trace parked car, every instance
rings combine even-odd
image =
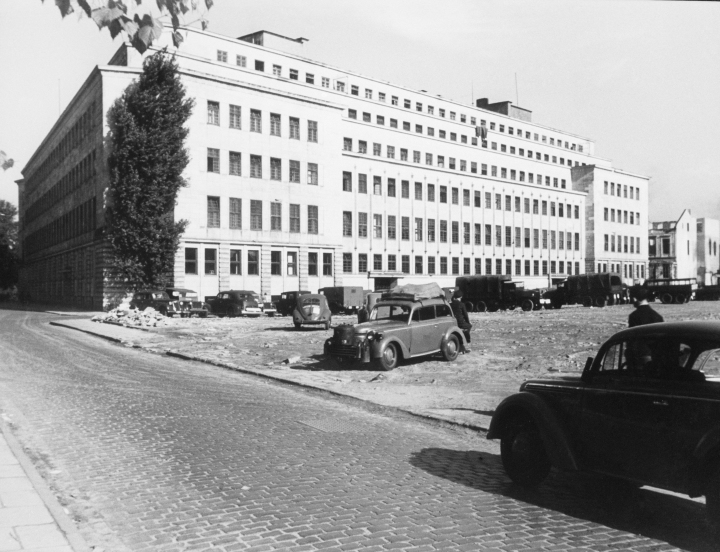
[[[368,321],[355,325],[341,325],[335,328],[334,335],[325,342],[324,353],[340,364],[351,364],[357,361],[364,363],[374,362],[380,370],[393,370],[401,360],[439,353],[447,360],[452,362],[467,345],[463,333],[459,328],[442,290],[437,285],[433,284],[438,290],[423,294],[409,294],[400,289],[386,293],[372,308]]]
[[[509,477],[518,484],[529,486],[540,484],[553,466],[562,470],[592,472],[631,482],[636,486],[649,485],[695,497],[705,494],[708,514],[714,525],[720,526],[720,322],[674,322],[639,326],[618,332],[604,344],[595,358],[589,358],[581,375],[527,381],[521,385],[520,392],[504,399],[496,409],[487,436],[491,439],[500,439],[502,462]]]
[[[231,290],[219,293],[214,297],[206,297],[206,303],[209,305],[211,313],[218,316],[258,316],[262,315],[262,310],[253,296],[254,292],[242,290]]]
[[[274,316],[277,312],[276,304],[272,301],[264,301],[258,293],[253,292],[253,296],[261,309],[263,313],[269,316]]]
[[[332,314],[325,296],[320,294],[300,294],[296,300],[296,305],[293,311],[293,322],[296,329],[298,329],[303,325],[323,325],[326,330],[329,330],[332,318]]]
[[[130,307],[142,310],[150,307],[167,316],[171,316],[175,313],[179,313],[179,307],[175,305],[168,294],[163,290],[144,290],[135,292],[130,302]]]
[[[174,314],[178,314],[182,317],[190,317],[195,316],[205,318],[209,311],[209,306],[204,301],[200,301],[198,293],[192,290],[181,288],[165,288],[165,290],[174,305],[172,309]]]
[[[281,315],[292,315],[293,312],[296,306],[298,295],[309,294],[309,291],[291,291],[289,292],[283,292],[276,304],[277,313]]]

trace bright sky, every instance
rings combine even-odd
[[[236,37],[262,29],[293,37],[308,37],[305,57],[470,104],[473,98],[488,97],[491,102],[509,100],[533,111],[533,121],[595,140],[597,155],[612,160],[614,167],[651,177],[650,220],[675,220],[686,207],[696,216],[720,218],[720,8],[719,2],[540,0],[396,0],[217,0],[209,15],[211,32]],[[106,64],[120,43],[88,19],[72,15],[62,20],[53,0],[0,0],[0,149],[15,160],[15,167],[0,173],[0,198],[17,203],[16,180],[22,177],[21,170],[94,66]]]

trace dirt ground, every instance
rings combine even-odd
[[[472,313],[472,350],[451,363],[442,360],[439,355],[405,362],[391,372],[381,372],[369,365],[359,365],[360,369],[338,370],[334,362],[323,357],[323,343],[333,332],[311,326],[295,331],[291,317],[172,319],[166,326],[152,329],[155,338],[143,340],[141,347],[160,352],[169,350],[213,361],[281,376],[285,379],[310,384],[351,396],[463,423],[485,426],[500,399],[518,390],[519,383],[526,379],[578,372],[606,339],[627,326],[627,317],[634,308],[628,304],[603,308],[565,307],[559,310],[544,310],[525,313],[519,310],[493,313]],[[653,307],[668,321],[689,320],[720,320],[720,302],[708,301],[677,305],[654,303]],[[352,316],[334,316],[332,325],[356,322]]]

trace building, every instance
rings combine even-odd
[[[697,223],[690,210],[685,208],[677,221],[651,222],[649,229],[649,278],[697,278]]]
[[[720,253],[718,250],[718,242],[720,242],[720,220],[708,218],[697,218],[697,272],[698,282],[707,285],[717,285],[720,281]]]
[[[156,47],[175,51],[184,85],[196,102],[187,143],[192,159],[185,172],[189,186],[180,191],[174,217],[190,221],[175,259],[174,284],[195,289],[204,297],[228,289],[253,289],[264,294],[337,285],[385,288],[397,282],[436,281],[445,287],[461,274],[510,274],[530,287],[546,287],[549,279],[617,266],[632,278],[642,273],[646,256],[628,241],[647,218],[647,179],[614,170],[610,162],[595,156],[591,140],[532,122],[532,112],[508,102],[466,104],[342,70],[302,57],[304,38],[292,39],[264,31],[235,39],[189,28],[181,49],[173,49],[167,32]],[[19,199],[22,251],[25,262],[20,284],[33,296],[97,307],[110,305],[116,285],[106,262],[103,199],[108,180],[104,139],[108,131],[105,113],[124,89],[141,71],[143,56],[125,44],[107,65],[95,68],[23,170]],[[607,208],[624,215],[622,223],[600,218]],[[624,250],[602,250],[604,236],[617,236],[609,242]],[[607,195],[598,183],[610,180],[618,193]]]

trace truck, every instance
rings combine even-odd
[[[362,287],[358,286],[339,286],[335,287],[327,287],[319,289],[318,292],[326,297],[329,306],[333,314],[344,313],[355,313],[363,306],[364,298],[364,291]]]
[[[694,295],[698,288],[697,282],[695,278],[679,278],[674,279],[666,278],[660,279],[647,279],[641,284],[630,287],[630,294],[634,299],[636,292],[640,289],[645,289],[649,291],[648,301],[652,301],[658,299],[665,304],[674,303],[683,304],[694,298]]]
[[[620,274],[616,273],[594,273],[568,276],[564,281],[558,284],[556,289],[551,289],[544,293],[544,297],[549,300],[552,308],[558,309],[565,305],[581,304],[586,307],[604,307],[608,305],[623,304],[629,302],[628,287],[622,281]]]
[[[462,276],[456,278],[455,288],[461,290],[464,304],[469,312],[483,312],[487,311],[494,312],[500,309],[512,309],[519,307],[524,311],[537,310],[550,301],[543,298],[541,293],[537,290],[525,290],[523,282],[514,282],[509,275],[477,275],[475,276]]]
[[[699,287],[695,292],[694,300],[720,300],[720,285],[705,285]]]

